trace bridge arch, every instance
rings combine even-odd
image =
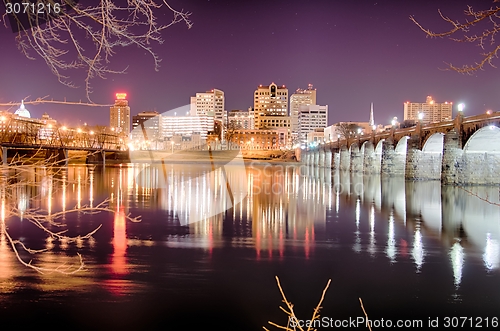
[[[426,141],[422,149],[422,152],[427,153],[437,153],[442,154],[443,152],[444,133],[433,133]]]
[[[407,142],[409,138],[408,136],[403,136],[398,142],[395,148],[395,153],[406,156],[407,148]]]
[[[383,141],[384,143],[385,139],[381,139],[377,144],[375,148],[375,153],[378,155],[382,155],[383,145]]]
[[[491,126],[484,127],[476,131],[468,140],[464,147],[464,153],[500,153],[500,128],[490,125]]]
[[[500,183],[500,172],[497,171],[500,167],[500,128],[490,125],[477,130],[468,140],[465,145],[463,150],[462,167],[462,181],[467,183],[484,184],[488,185]]]

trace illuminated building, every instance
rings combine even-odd
[[[20,108],[16,110],[14,114],[20,117],[31,118],[30,112],[26,109],[23,101],[22,100]]]
[[[110,109],[110,127],[118,133],[122,133],[128,136],[130,133],[130,108],[126,99],[127,96],[126,93],[116,93],[116,98],[115,103]]]
[[[438,122],[452,119],[452,102],[438,103],[433,100],[431,96],[427,96],[425,103],[416,103],[408,102],[404,103],[404,120],[422,121],[423,123],[427,123]],[[422,114],[421,118],[419,118],[419,114]]]
[[[299,123],[298,128],[299,138],[303,143],[307,138],[307,134],[314,131],[315,129],[319,128],[323,129],[327,127],[328,117],[328,106],[312,105],[301,105],[299,108]]]
[[[254,116],[251,107],[248,111],[238,110],[231,110],[227,115],[227,129],[255,129]]]
[[[300,106],[305,105],[316,105],[316,89],[313,89],[313,85],[309,83],[307,90],[301,89],[296,89],[295,93],[290,96],[290,106],[291,126],[291,130],[293,139],[294,141],[298,137],[299,129],[299,110]]]
[[[265,120],[264,116],[267,117],[266,125],[271,122],[267,121],[272,117],[288,117],[288,90],[283,84],[280,88],[273,82],[270,86],[264,86],[260,85],[254,93],[254,104],[255,128],[262,129],[266,128],[264,124],[261,120]]]
[[[225,101],[224,92],[218,89],[214,89],[203,93],[196,93],[197,96],[191,97],[191,104],[190,113],[192,116],[199,115],[197,116],[205,115],[212,119],[212,124],[209,130],[212,131],[213,129],[213,121],[216,120],[220,122],[221,124],[224,123],[225,113],[224,109],[225,105]]]
[[[287,145],[287,138],[288,136],[286,128],[278,128],[276,129],[245,130],[236,130],[227,138],[229,142],[238,145],[242,149],[255,149],[259,150],[270,149],[278,149]]]
[[[130,139],[134,141],[139,140],[146,142],[155,142],[159,140],[160,134],[160,117],[159,113],[155,111],[149,112],[142,112],[132,117],[132,131],[130,135]]]

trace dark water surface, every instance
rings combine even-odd
[[[278,308],[283,302],[274,276],[278,277],[299,318],[309,319],[328,280],[332,282],[326,294],[321,315],[336,320],[355,319],[364,315],[357,298],[361,298],[371,320],[421,320],[424,326],[406,329],[427,329],[429,321],[438,319],[441,330],[448,317],[480,318],[483,329],[500,316],[500,212],[498,188],[476,187],[462,188],[441,186],[439,182],[406,182],[402,179],[358,176],[296,166],[265,165],[248,163],[246,168],[178,164],[155,168],[136,165],[99,167],[71,166],[65,171],[56,173],[50,169],[38,169],[17,180],[4,172],[2,178],[2,234],[0,242],[0,322],[3,327],[48,326],[55,329],[144,330],[199,330],[217,328],[221,330],[261,330],[269,320],[285,325],[288,317]],[[30,207],[56,216],[58,211],[82,210],[69,213],[59,220],[65,227],[48,227],[54,231],[66,229],[69,236],[82,236],[102,225],[92,237],[72,241],[52,239],[29,221]],[[33,249],[48,248],[47,252],[30,255],[17,246],[21,258],[43,268],[52,269],[63,266],[78,267],[78,252],[82,255],[86,270],[71,275],[49,272],[42,274],[23,265],[17,259],[7,235]],[[85,206],[95,206],[107,198],[114,213],[83,214]],[[127,221],[126,214],[142,217],[140,222]],[[10,211],[21,213],[24,219],[13,216]],[[461,329],[470,329],[471,319]]]

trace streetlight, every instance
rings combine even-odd
[[[465,108],[465,105],[462,103],[461,102],[458,106],[458,110],[461,114],[462,113],[464,108]]]
[[[424,117],[424,113],[422,112],[421,111],[418,115],[419,122],[420,121],[422,121]]]
[[[397,117],[394,117],[392,121],[391,122],[392,126],[395,127],[397,123]]]

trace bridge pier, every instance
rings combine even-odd
[[[342,146],[342,148],[340,150],[340,157],[339,170],[344,171],[349,171],[350,169],[350,154],[348,149],[344,146]]]
[[[319,153],[319,159],[318,166],[321,167],[325,167],[325,152],[322,150],[320,150]]]
[[[443,146],[442,168],[441,175],[441,182],[444,184],[459,184],[461,181],[461,174],[463,169],[461,167],[463,152],[461,147],[461,143],[458,135],[454,129],[444,135]]]
[[[101,151],[91,152],[88,153],[86,163],[89,164],[100,164],[105,165],[106,157],[106,155],[104,151],[100,150]]]
[[[381,168],[381,173],[384,175],[392,175],[394,172],[395,153],[394,149],[394,145],[392,140],[386,140],[382,142],[382,143]]]
[[[380,174],[380,159],[376,154],[372,143],[371,142],[367,142],[364,146],[364,152],[362,153],[363,171],[364,173],[369,174]]]
[[[2,162],[3,166],[7,166],[8,164],[7,156],[8,148],[6,147],[2,147]]]
[[[337,170],[341,169],[340,168],[340,152],[333,152],[332,155],[332,169]]]
[[[318,166],[319,160],[319,153],[318,151],[314,151],[313,153],[313,157],[312,166]]]
[[[418,134],[410,137],[408,140],[405,171],[405,178],[412,180],[438,180],[441,178],[442,154],[437,152],[425,152],[419,149],[420,141]]]
[[[327,150],[326,152],[325,150],[325,161],[324,165],[327,169],[331,169],[332,167],[332,154],[331,150]]]
[[[363,161],[360,149],[356,144],[351,146],[350,161],[350,171],[354,173],[363,172]]]

